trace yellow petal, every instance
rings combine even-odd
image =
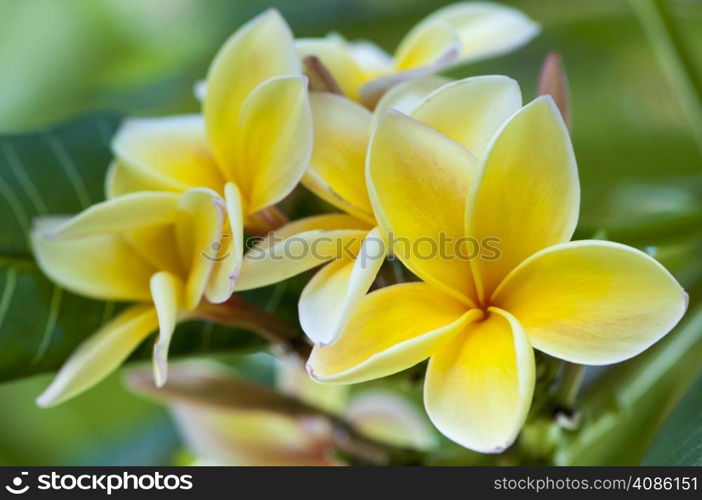
[[[657,341],[675,326],[684,313],[687,305],[687,295],[666,269],[646,254],[625,245],[603,241],[576,241],[547,248],[526,260],[509,275],[494,294],[493,303],[515,315],[523,326],[534,347],[550,355],[576,363],[597,365],[619,362],[641,352]]]
[[[167,366],[169,345],[178,319],[178,310],[183,301],[184,285],[176,276],[166,272],[158,272],[151,277],[150,284],[151,292],[159,323],[159,335],[153,349],[153,367],[155,384],[160,387],[165,384],[167,377]]]
[[[365,79],[365,73],[354,59],[350,48],[344,40],[334,36],[330,36],[323,38],[298,39],[295,43],[297,52],[301,59],[311,55],[318,57],[331,74],[345,95],[355,101],[358,97],[358,89]]]
[[[519,322],[511,315],[495,308],[490,308],[489,316],[483,321],[469,325],[430,358],[424,389],[424,397],[427,413],[434,424],[445,436],[467,448],[484,453],[499,453],[513,443],[525,420],[531,403],[535,379],[535,371],[533,351]]]
[[[516,81],[504,76],[479,76],[450,83],[433,92],[411,113],[412,117],[430,126],[464,146],[476,156],[480,157],[492,136],[522,105],[520,89]]]
[[[560,114],[550,97],[540,97],[514,115],[496,135],[482,159],[481,180],[475,184],[469,198],[466,234],[485,244],[490,238],[490,245],[500,253],[497,258],[471,259],[480,296],[488,298],[503,278],[524,259],[543,248],[569,240],[577,223],[580,197],[577,168],[568,132]]]
[[[206,137],[203,120],[198,114],[160,118],[131,118],[124,121],[112,142],[112,148],[118,160],[113,172],[108,176],[107,192],[113,195],[144,188],[175,191],[183,191],[191,187],[206,187],[219,191],[223,183],[223,179],[216,164]]]
[[[203,294],[215,262],[212,256],[213,250],[220,247],[224,213],[223,203],[220,197],[215,193],[206,189],[195,188],[186,192],[182,197],[179,204],[176,225],[176,237],[181,258],[188,272],[184,305],[185,310],[191,310],[197,306]]]
[[[387,253],[387,244],[381,231],[377,228],[369,233],[364,240],[359,254],[355,259],[347,258],[335,261],[322,268],[305,287],[300,297],[298,306],[300,323],[307,336],[315,343],[324,345],[333,343],[343,331],[355,309],[374,281]]]
[[[441,22],[436,22],[413,29],[402,41],[396,52],[394,73],[380,75],[362,85],[359,91],[360,101],[372,109],[388,90],[405,81],[425,77],[442,69],[447,66],[457,58],[460,52],[460,43],[456,31],[448,24]]]
[[[305,77],[289,76],[270,79],[255,89],[244,102],[239,122],[239,132],[235,139],[238,146],[238,162],[230,166],[232,178],[241,190],[246,202],[247,216],[281,200],[297,185],[309,163],[312,147],[312,120],[306,88],[307,82]]]
[[[382,97],[378,102],[373,113],[371,129],[374,129],[380,119],[383,115],[383,111],[390,109],[394,109],[410,116],[422,101],[435,90],[451,81],[447,78],[432,76],[425,76],[427,77],[412,79],[401,83],[390,88]]]
[[[465,259],[456,258],[454,250],[464,236],[464,216],[466,208],[466,196],[477,175],[475,158],[464,148],[431,128],[395,111],[387,111],[372,137],[367,160],[369,191],[377,219],[395,242],[393,250],[408,268],[423,280],[468,303],[475,295],[470,265]]]
[[[120,235],[104,234],[82,238],[62,239],[48,237],[67,222],[65,218],[43,218],[35,221],[35,226],[31,235],[32,248],[40,268],[50,279],[72,292],[91,297],[109,300],[150,300],[149,279],[156,269],[143,260],[138,254]]]
[[[332,383],[357,383],[389,375],[405,369],[427,358],[468,323],[480,318],[482,313],[476,310],[467,310],[466,305],[424,283],[414,283],[394,285],[374,291],[361,300],[347,327],[336,342],[328,346],[315,346],[308,361],[308,372],[318,381]]]
[[[366,234],[371,228],[368,224],[353,217],[341,214],[330,214],[302,219],[288,224],[260,242],[245,255],[235,287],[238,291],[261,287],[281,281],[348,253],[352,255],[356,254]]]
[[[295,52],[292,34],[286,22],[276,10],[269,9],[240,28],[227,40],[215,57],[208,71],[203,109],[208,134],[217,159],[226,173],[232,168],[237,168],[236,138],[240,113],[244,102],[252,91],[268,79],[282,75],[297,75],[301,73],[300,63]],[[249,164],[239,168],[253,168]],[[287,111],[278,114],[286,116]],[[229,178],[237,182],[237,178]]]
[[[225,202],[230,234],[223,234],[219,252],[211,251],[210,256],[215,262],[211,277],[208,283],[205,295],[208,301],[215,303],[220,303],[229,299],[233,292],[235,283],[240,271],[243,255],[244,240],[243,219],[243,208],[241,195],[236,185],[229,182],[225,187]]]
[[[128,231],[123,234],[124,238],[140,257],[150,264],[154,269],[166,271],[181,277],[187,275],[186,268],[181,260],[176,237],[175,225],[172,223],[164,225],[146,227]]]
[[[76,216],[68,220],[65,225],[57,228],[55,233],[51,236],[61,238],[76,238],[101,234],[114,233],[150,226],[172,223],[175,219],[179,195],[175,193],[157,192],[139,192],[124,195],[93,205]]]
[[[319,190],[320,184],[313,182],[308,184],[303,177],[305,186],[330,203],[343,210],[347,210],[348,204],[354,206],[350,213],[366,220],[372,220],[372,210],[366,189],[365,174],[365,157],[370,133],[371,113],[363,107],[344,97],[324,92],[313,92],[310,96],[314,127],[314,143],[310,167],[311,172],[307,173],[306,177],[322,178],[324,189]]]
[[[133,350],[152,332],[157,328],[158,322],[156,312],[151,305],[137,305],[129,308],[104,325],[99,331],[80,345],[62,367],[50,385],[37,399],[37,405],[44,407],[54,406],[71,398],[92,387],[120,366]]]
[[[419,23],[416,29],[438,22],[443,22],[453,26],[461,42],[460,63],[496,56],[514,50],[530,41],[540,30],[540,26],[518,10],[513,8],[496,3],[484,2],[462,2],[439,9]]]
[[[164,182],[163,178],[152,175],[147,171],[145,172],[137,168],[133,168],[116,158],[109,166],[105,179],[105,193],[107,198],[111,198],[122,195],[139,191],[179,191],[179,186],[174,187],[169,181]]]
[[[460,55],[461,47],[458,35],[454,28],[447,23],[439,21],[432,23],[423,23],[412,30],[401,42],[396,51],[395,60],[395,67],[397,71],[409,70],[439,63],[444,66]]]

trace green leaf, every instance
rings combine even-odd
[[[34,217],[50,214],[71,214],[103,199],[104,174],[111,158],[109,143],[120,119],[113,114],[95,114],[78,119],[54,129],[13,136],[0,136],[0,213],[5,214],[0,221],[0,382],[58,369],[78,344],[94,332],[125,305],[98,301],[79,296],[62,289],[43,276],[32,256],[28,242],[28,232]],[[174,357],[209,352],[247,351],[259,348],[264,342],[252,333],[200,322],[191,322],[178,326],[170,351]],[[134,354],[133,359],[149,358],[151,341],[147,340]]]
[[[702,377],[700,377],[673,413],[668,419],[643,462],[643,465],[691,466],[702,466]]]

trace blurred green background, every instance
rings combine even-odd
[[[320,36],[334,30],[349,38],[371,39],[390,51],[414,23],[448,1],[442,0],[291,0],[266,2],[239,0],[0,0],[0,132],[25,131],[51,125],[89,110],[106,109],[141,115],[194,111],[199,107],[192,95],[193,82],[203,77],[212,55],[231,32],[259,12],[272,5],[280,10],[298,37]],[[451,76],[504,73],[519,80],[527,100],[533,97],[539,66],[551,49],[562,53],[571,86],[573,137],[583,189],[582,216],[578,237],[590,237],[604,230],[610,238],[643,247],[656,245],[656,255],[688,286],[702,275],[699,232],[689,232],[690,221],[702,221],[702,155],[692,138],[681,106],[627,0],[524,0],[501,2],[518,7],[544,26],[542,34],[526,47],[504,57],[451,70]],[[0,386],[0,464],[172,464],[181,449],[177,434],[165,410],[127,393],[116,374],[93,390],[58,408],[40,411],[32,401],[51,380],[47,375]],[[688,47],[702,49],[702,1],[684,0],[668,2]],[[702,67],[702,50],[693,54],[696,69]]]

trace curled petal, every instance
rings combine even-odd
[[[230,234],[223,234],[219,252],[213,252],[210,256],[215,262],[211,277],[205,292],[207,300],[214,303],[220,303],[225,301],[232,295],[237,278],[240,272],[243,255],[244,240],[243,219],[243,202],[237,186],[229,182],[225,187],[225,204]]]
[[[151,292],[159,323],[159,335],[153,350],[153,366],[155,383],[159,388],[165,384],[167,376],[168,351],[170,343],[178,318],[178,310],[183,301],[184,285],[176,276],[166,272],[159,272],[153,275],[150,281]]]
[[[331,344],[337,339],[346,326],[357,305],[370,288],[386,256],[387,244],[380,229],[376,228],[365,237],[358,256],[354,259],[350,258],[340,259],[329,264],[320,270],[307,285],[300,296],[299,307],[300,324],[309,338],[317,344]]]
[[[187,310],[191,310],[197,306],[204,292],[215,262],[212,257],[213,249],[220,248],[224,215],[223,200],[215,193],[207,189],[195,188],[186,192],[182,197],[179,203],[175,227],[177,246],[183,263],[187,270],[186,290],[183,307]]]

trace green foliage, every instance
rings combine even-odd
[[[702,466],[702,376],[697,381],[667,421],[655,441],[651,449],[644,460],[642,465],[691,466]]]

